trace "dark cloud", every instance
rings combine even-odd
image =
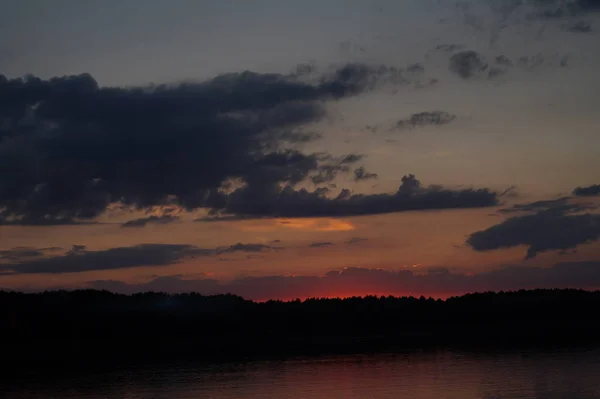
[[[408,73],[414,75],[419,75],[424,73],[425,71],[425,67],[420,63],[414,63],[409,65],[408,65],[406,70],[407,70]]]
[[[148,266],[164,266],[174,264],[186,259],[198,257],[245,252],[254,253],[272,249],[281,249],[281,247],[276,247],[260,244],[246,244],[238,243],[231,246],[208,249],[199,248],[191,245],[167,244],[144,244],[128,247],[119,247],[96,251],[88,251],[85,246],[74,245],[72,249],[63,255],[50,257],[43,257],[44,253],[38,254],[31,252],[29,257],[19,256],[13,251],[7,259],[11,261],[10,263],[0,263],[0,272],[10,274],[48,273],[52,274],[73,273],[101,270],[109,270]]]
[[[526,259],[534,258],[540,252],[556,250],[561,251],[573,249],[580,245],[592,242],[600,239],[600,214],[570,214],[571,208],[561,205],[548,208],[531,215],[518,216],[510,218],[485,230],[473,233],[467,238],[467,244],[477,251],[486,251],[519,246],[528,246]],[[529,210],[537,207],[529,204]]]
[[[510,67],[513,66],[513,62],[508,57],[503,55],[500,55],[495,58],[495,62],[499,65],[506,67]]]
[[[402,183],[397,191],[391,194],[353,194],[345,188],[335,197],[327,197],[328,191],[324,189],[312,191],[268,183],[251,185],[237,189],[227,196],[223,208],[213,208],[214,214],[262,217],[302,217],[343,216],[377,214],[406,211],[439,209],[474,208],[497,205],[498,194],[487,189],[472,189],[452,190],[437,186],[423,187],[413,174],[402,177]]]
[[[599,196],[600,194],[600,185],[590,185],[592,186],[582,187],[578,187],[574,189],[573,194],[573,195],[578,196]]]
[[[377,179],[378,175],[375,173],[368,172],[364,167],[360,167],[354,170],[354,180],[356,181],[360,181],[373,179]]]
[[[311,170],[316,170],[316,168],[304,171],[302,179],[298,180],[298,182],[307,177],[316,185],[331,182],[341,173],[349,173],[352,165],[363,159],[363,155],[353,154],[341,157],[333,157],[326,155],[320,158],[320,162],[318,170],[315,174],[309,175]],[[281,178],[278,182],[284,182]]]
[[[552,210],[555,212],[562,212],[566,213],[571,212],[580,212],[596,208],[593,204],[579,203],[570,203],[571,197],[562,197],[562,198],[551,200],[544,200],[523,204],[516,204],[510,208],[502,209],[498,212],[505,213],[534,212],[548,210]]]
[[[317,242],[310,244],[310,247],[313,248],[318,248],[334,246],[335,245],[331,242]]]
[[[43,79],[32,77],[12,80],[0,75],[0,220],[4,223],[39,224],[65,224],[96,218],[113,202],[143,209],[150,206],[176,203],[188,209],[211,206],[220,199],[217,190],[227,180],[255,178],[261,173],[280,173],[275,179],[284,179],[292,167],[282,164],[289,161],[303,170],[289,176],[292,183],[321,171],[321,160],[331,169],[333,160],[322,155],[295,153],[291,155],[284,148],[286,144],[316,139],[315,135],[304,133],[298,128],[319,120],[325,115],[324,101],[360,93],[370,88],[372,80],[385,74],[393,74],[389,68],[372,69],[352,64],[339,68],[316,83],[301,82],[292,75],[264,74],[249,72],[225,74],[203,82],[128,88],[100,87],[89,74]]]
[[[172,293],[197,292],[208,295],[215,294],[232,293],[248,299],[262,300],[272,298],[288,299],[314,297],[328,297],[342,294],[361,295],[373,294],[410,295],[449,295],[473,292],[545,288],[583,288],[596,289],[600,284],[600,262],[573,262],[557,264],[551,268],[513,267],[472,275],[453,273],[447,269],[441,268],[418,272],[406,270],[392,271],[378,269],[350,268],[339,271],[331,271],[322,276],[303,276],[293,277],[275,276],[240,278],[229,282],[222,282],[212,279],[189,279],[179,276],[171,276],[161,277],[144,284],[129,284],[119,281],[95,281],[88,284],[93,288],[127,293],[151,291],[159,291]]]
[[[441,125],[450,123],[456,119],[456,115],[451,114],[447,112],[441,111],[431,111],[427,112],[423,112],[412,114],[409,118],[399,121],[396,125],[397,129],[421,127],[431,125]]]
[[[476,52],[471,50],[462,51],[453,55],[450,59],[449,70],[455,73],[462,78],[466,79],[481,75],[488,67],[488,65],[483,56]]]
[[[237,252],[261,252],[274,249],[284,249],[281,247],[276,247],[268,245],[262,244],[248,244],[238,243],[227,247],[223,247],[219,248],[215,251],[217,255],[225,254],[229,254]]]
[[[518,63],[521,67],[525,68],[530,69],[536,68],[544,64],[545,58],[542,54],[538,54],[536,55],[523,56],[518,59]]]
[[[600,1],[596,0],[531,0],[526,3],[532,4],[535,8],[535,10],[531,15],[531,17],[546,19],[555,19],[579,16],[600,11]]]
[[[568,24],[563,26],[563,29],[569,32],[580,33],[588,33],[592,31],[592,28],[590,24],[584,21],[579,21],[574,23]]]
[[[0,250],[0,260],[8,260],[12,262],[20,261],[26,259],[41,257],[45,255],[50,252],[61,250],[61,248],[57,247],[38,248],[24,247],[15,247],[15,248],[4,250]]]
[[[86,250],[87,247],[84,245],[72,245],[72,247],[69,253],[81,253],[81,252]]]
[[[367,91],[370,91],[387,84],[400,85],[405,85],[410,83],[413,79],[415,75],[419,75],[424,72],[424,67],[420,64],[414,64],[410,65],[405,69],[392,66],[382,65],[373,65],[362,63],[350,63],[336,68],[331,72],[324,75],[320,82],[320,86],[336,97],[344,97]]]
[[[181,219],[177,216],[167,215],[163,215],[161,216],[151,216],[143,218],[140,218],[128,221],[122,224],[121,227],[126,228],[135,228],[144,227],[149,224],[168,224],[173,223]]]

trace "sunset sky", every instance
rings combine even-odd
[[[0,4],[0,178],[0,288],[30,291],[61,288],[94,288],[125,292],[156,290],[172,292],[233,293],[252,299],[375,294],[448,296],[473,291],[547,287],[600,288],[600,46],[600,1],[591,0],[304,0],[220,0],[3,0]]]

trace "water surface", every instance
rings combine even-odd
[[[575,351],[518,352],[489,354],[449,352],[385,355],[365,355],[241,363],[195,366],[165,366],[142,369],[129,369],[82,375],[24,381],[2,390],[8,393],[8,398],[68,398],[89,399],[112,398],[143,399],[249,398],[272,399],[298,398],[315,399],[390,398],[435,399],[503,398],[588,399],[600,398],[600,350],[579,350]]]

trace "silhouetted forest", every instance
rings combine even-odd
[[[419,349],[454,348],[496,348],[544,345],[554,347],[597,343],[600,339],[600,293],[575,290],[542,290],[470,294],[445,300],[405,297],[372,297],[340,299],[312,299],[287,302],[273,301],[258,303],[232,295],[204,296],[197,294],[170,295],[159,293],[120,295],[105,291],[82,290],[31,294],[0,292],[0,339],[3,345],[2,356],[5,364],[46,367],[98,365],[177,360],[207,361],[337,353],[357,353]]]

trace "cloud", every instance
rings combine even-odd
[[[532,17],[536,17],[542,19],[555,19],[579,16],[600,11],[600,2],[597,0],[531,0],[526,3],[534,5],[534,10],[531,14]]]
[[[212,279],[190,279],[180,276],[172,276],[160,277],[143,284],[130,284],[120,281],[103,280],[90,282],[88,287],[126,293],[156,291],[173,293],[188,292],[197,292],[208,295],[215,294],[232,293],[248,299],[262,300],[269,299],[288,299],[314,297],[328,297],[358,295],[422,295],[446,296],[473,292],[545,288],[582,288],[597,289],[600,285],[600,261],[560,263],[550,268],[522,267],[513,267],[472,275],[453,273],[444,267],[421,272],[409,270],[392,271],[379,269],[351,268],[331,271],[322,276],[274,276],[239,278],[229,282],[223,282]]]
[[[73,218],[66,216],[53,216],[48,214],[40,215],[31,215],[33,214],[26,215],[16,218],[14,216],[8,208],[0,209],[0,226],[4,225],[8,226],[12,225],[25,226],[66,226],[70,225],[74,226],[81,225],[88,225],[99,224],[101,223],[96,221],[74,220]]]
[[[0,250],[0,260],[7,260],[13,262],[24,260],[28,259],[41,257],[45,255],[49,252],[57,251],[62,248],[56,247],[39,248],[23,247],[16,247],[11,249],[5,250]]]
[[[313,248],[318,248],[334,246],[335,245],[331,242],[317,242],[310,244],[310,247]]]
[[[431,125],[442,125],[450,123],[456,119],[456,115],[451,114],[443,111],[430,111],[428,112],[423,112],[412,114],[409,118],[399,121],[396,125],[396,129],[409,128],[413,128],[426,126]]]
[[[357,181],[369,180],[378,178],[378,175],[375,173],[371,173],[367,171],[364,167],[360,167],[354,170],[354,180]]]
[[[536,212],[540,211],[549,210],[564,212],[564,213],[571,212],[579,212],[597,208],[593,204],[579,203],[570,203],[571,197],[562,197],[562,198],[551,200],[544,200],[523,204],[515,204],[510,208],[500,209],[499,212],[504,213]]]
[[[563,29],[569,32],[578,33],[588,33],[592,31],[592,28],[590,24],[584,21],[579,21],[574,23],[573,23],[563,26]]]
[[[482,55],[475,51],[468,50],[466,51],[462,51],[453,55],[450,59],[449,65],[449,69],[460,77],[466,79],[481,75],[489,66]]]
[[[512,63],[511,59],[504,55],[498,55],[500,56],[496,56],[495,60],[496,64],[506,67],[512,67],[513,65],[513,61]]]
[[[126,228],[144,227],[150,224],[162,224],[160,225],[174,223],[180,219],[179,217],[170,215],[157,216],[152,216],[131,220],[126,222],[121,225],[121,227]]]
[[[353,64],[340,67],[315,83],[303,82],[291,75],[245,72],[224,74],[203,82],[143,87],[100,87],[89,74],[42,79],[30,76],[18,79],[0,78],[0,222],[17,224],[67,224],[94,219],[114,203],[141,209],[157,205],[176,204],[188,209],[210,207],[219,200],[218,189],[230,179],[283,181],[292,184],[322,173],[329,177],[346,170],[350,163],[335,165],[336,159],[326,154],[305,154],[287,149],[286,145],[319,138],[300,129],[325,117],[325,101],[358,94],[370,88],[371,82],[393,73],[384,67],[376,69]]]
[[[111,270],[147,266],[165,266],[177,263],[183,260],[198,257],[245,252],[255,253],[271,249],[280,249],[282,248],[259,244],[246,244],[238,243],[231,246],[205,249],[190,245],[178,244],[144,244],[127,247],[120,247],[94,251],[87,251],[85,246],[74,245],[72,249],[63,255],[50,257],[42,257],[43,253],[38,254],[31,251],[18,253],[14,250],[6,256],[10,263],[0,263],[0,272],[8,274],[19,274],[48,273],[52,274],[73,273],[102,270]],[[28,254],[33,256],[23,256]]]
[[[467,208],[476,208],[497,205],[498,194],[487,189],[472,189],[452,190],[437,186],[423,187],[413,174],[402,177],[402,182],[397,192],[389,194],[353,194],[347,189],[342,190],[336,197],[327,197],[328,190],[309,191],[305,189],[297,190],[289,186],[282,186],[268,182],[259,183],[237,189],[224,198],[222,207],[212,209],[216,213],[227,215],[236,215],[260,217],[326,217],[362,215],[421,210]]]
[[[224,254],[228,254],[238,252],[262,252],[267,250],[276,249],[284,249],[281,247],[276,247],[268,245],[262,244],[248,244],[238,243],[227,247],[223,247],[216,249],[215,253],[219,255]]]
[[[572,209],[559,206],[542,210],[532,215],[516,216],[506,220],[485,230],[473,233],[467,238],[467,244],[477,251],[486,251],[523,245],[528,246],[526,259],[534,258],[540,252],[555,250],[566,250],[573,249],[580,245],[592,242],[600,239],[600,214],[568,214]]]
[[[578,196],[596,196],[600,195],[600,185],[590,185],[592,186],[582,187],[578,187],[574,189],[573,194],[573,195]]]

